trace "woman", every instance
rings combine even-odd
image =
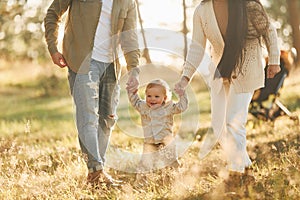
[[[191,79],[202,59],[204,55],[204,51],[207,41],[209,41],[212,61],[215,66],[210,76],[212,120],[212,126],[214,134],[221,145],[225,155],[230,178],[237,177],[241,180],[252,164],[246,149],[246,124],[249,104],[251,100],[254,90],[264,86],[264,71],[262,49],[264,43],[268,51],[269,61],[267,72],[267,78],[273,78],[280,70],[279,64],[280,54],[277,42],[277,36],[275,28],[270,23],[267,15],[262,5],[259,0],[203,0],[198,6],[194,12],[193,25],[193,37],[184,67],[181,80],[175,86],[175,90],[185,88]]]

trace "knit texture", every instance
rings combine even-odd
[[[224,48],[224,41],[219,28],[215,15],[212,1],[206,1],[200,3],[195,10],[193,20],[193,34],[192,39],[183,71],[182,76],[185,76],[191,79],[200,63],[204,55],[207,42],[211,44],[210,52],[213,64],[217,66],[222,56]],[[260,41],[260,39],[256,38],[251,39],[247,38],[244,50],[244,61],[240,64],[241,66],[239,71],[234,71],[232,74],[232,85],[234,88],[235,92],[251,92],[264,86],[264,70],[262,48]],[[276,29],[270,22],[266,36],[268,37],[268,45],[266,46],[269,58],[269,64],[280,64],[280,51],[278,46]],[[248,22],[249,29],[254,28],[249,18]],[[209,77],[213,80],[213,75]]]

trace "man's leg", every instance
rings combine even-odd
[[[112,182],[109,177],[105,174],[103,170],[104,160],[104,153],[100,151],[98,130],[99,124],[98,122],[99,118],[98,110],[99,112],[99,89],[100,81],[103,77],[107,64],[106,64],[92,60],[91,62],[90,69],[88,74],[77,74],[69,70],[69,80],[71,92],[74,99],[75,104],[76,108],[76,123],[78,131],[80,145],[82,152],[86,155],[86,159],[87,165],[89,172],[88,178],[88,182],[95,183],[100,181],[111,184]],[[105,148],[106,150],[107,144]]]
[[[97,129],[98,137],[98,143],[99,151],[101,158],[104,163],[105,159],[105,156],[109,141],[112,130],[117,120],[116,110],[119,102],[119,98],[120,88],[117,82],[115,72],[115,67],[113,63],[106,63],[98,62],[102,65],[101,68],[104,69],[104,72],[100,78],[99,86],[98,113],[99,116],[98,121],[98,131]],[[117,185],[123,181],[113,179],[109,174],[104,172],[105,176],[112,184]]]
[[[119,89],[116,78],[115,73],[115,69],[113,64],[105,64],[105,71],[103,75],[100,80],[99,89],[99,112],[98,110],[99,118],[98,135],[99,151],[101,158],[105,161],[105,155],[113,127],[115,124],[117,119],[116,110],[119,99]]]
[[[78,132],[78,138],[81,150],[85,157],[85,160],[88,164],[89,157],[91,157],[85,143],[82,139],[81,135],[83,134],[82,129],[83,131],[84,117],[80,116],[84,113],[79,112],[84,110],[83,106],[82,108],[81,100],[79,100],[80,96],[76,93],[79,93],[80,89],[78,88],[77,77],[77,73],[73,72],[69,67],[68,71],[69,70],[68,78],[71,95],[73,96],[73,98],[75,105],[75,115],[76,125]],[[75,81],[76,83],[76,88],[75,85]]]
[[[73,72],[69,72],[69,78],[71,91],[73,96],[76,108],[76,123],[78,131],[80,145],[83,153],[87,156],[87,166],[90,171],[94,171],[103,169],[103,160],[100,155],[97,140],[98,142],[98,120],[99,116],[98,113],[99,85],[100,75],[104,73],[104,69],[101,69],[93,59],[90,65],[90,69],[88,74],[76,74]]]

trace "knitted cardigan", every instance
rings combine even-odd
[[[206,1],[199,4],[195,10],[193,20],[193,32],[192,39],[185,64],[184,65],[182,76],[185,76],[191,79],[197,69],[205,54],[205,48],[208,41],[211,45],[210,54],[213,65],[210,65],[210,70],[211,74],[209,79],[212,81],[214,72],[222,56],[224,48],[224,41],[219,28],[215,15],[213,5],[213,1]],[[247,92],[252,92],[255,90],[264,86],[264,68],[263,61],[262,46],[259,39],[255,38],[256,39],[247,39],[244,50],[245,51],[244,58],[244,62],[241,63],[241,70],[232,72],[231,82],[236,93]],[[269,44],[267,48],[269,60],[269,65],[275,64],[279,64],[280,58],[280,52],[277,41],[277,35],[276,30],[270,22],[267,35],[269,38]],[[248,28],[249,30],[253,29],[253,25],[248,18]]]

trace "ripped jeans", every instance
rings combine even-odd
[[[77,74],[69,69],[69,81],[71,93],[75,102],[76,122],[80,146],[87,159],[86,161],[89,172],[94,172],[103,169],[105,159],[105,155],[108,145],[112,129],[117,119],[116,110],[117,105],[118,105],[120,89],[116,79],[114,64],[112,63],[104,63],[91,59],[90,68],[88,74]]]

